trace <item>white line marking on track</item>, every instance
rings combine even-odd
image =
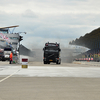
[[[4,78],[0,80],[0,83],[9,78],[19,71],[21,70],[19,68],[17,71]]]

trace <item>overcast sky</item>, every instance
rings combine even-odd
[[[27,32],[27,34],[21,34],[24,36],[24,40],[21,43],[29,48],[34,48],[43,47],[45,42],[58,42],[60,43],[62,47],[68,47],[68,43],[74,39],[81,37],[79,36],[84,36],[85,34],[90,32],[95,29],[99,27],[100,23],[100,0],[0,0],[0,27],[2,27],[14,25],[19,25],[19,28],[16,28],[14,32]]]

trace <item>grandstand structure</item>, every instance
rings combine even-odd
[[[11,47],[12,49],[17,50],[19,43],[20,36],[19,33],[13,33],[14,29],[17,27],[19,27],[19,25],[15,25],[15,26],[4,27],[0,27],[0,48],[2,49],[7,47]],[[13,28],[12,33],[10,29]]]
[[[83,36],[82,36],[79,38],[68,43],[71,45],[76,45],[85,47],[91,49],[89,50],[88,51],[81,54],[76,57],[77,60],[87,60],[91,61],[89,60],[96,61],[100,61],[100,28],[98,28],[92,31],[93,32],[88,33]]]

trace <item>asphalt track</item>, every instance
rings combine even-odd
[[[100,65],[98,61],[98,63],[92,62],[75,62],[71,64],[72,63],[64,63],[60,65],[52,64],[48,65],[44,65],[41,63],[35,62],[29,63],[29,65],[27,69],[25,69],[21,68],[21,65],[17,64],[15,64],[9,65],[8,62],[0,62],[0,100],[100,100]]]

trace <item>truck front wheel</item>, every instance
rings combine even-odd
[[[47,64],[46,60],[45,62],[44,60],[44,64]]]
[[[56,64],[62,64],[60,63],[62,62],[57,60]]]

